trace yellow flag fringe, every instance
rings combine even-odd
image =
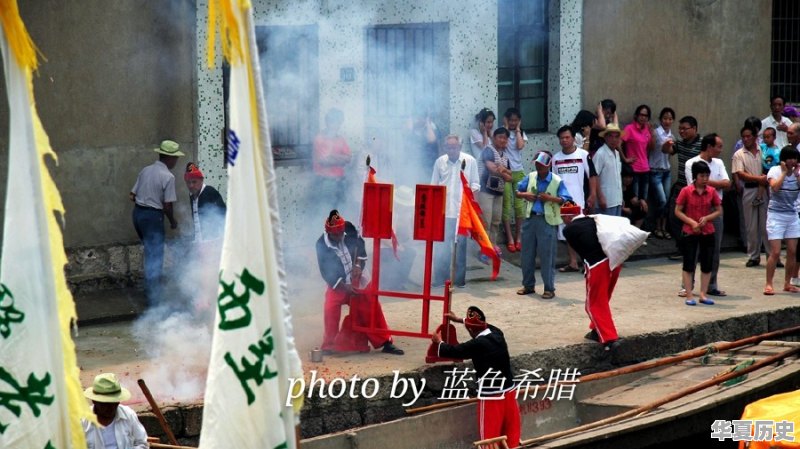
[[[37,55],[42,55],[38,48],[34,44],[21,18],[16,0],[0,0],[0,21],[2,21],[4,31],[10,47],[20,66],[34,72],[38,69],[38,60]]]
[[[249,2],[245,1],[209,0],[208,7],[207,63],[208,68],[213,68],[215,65],[215,52],[217,24],[219,21],[220,29],[220,39],[222,52],[224,57],[230,64],[234,64],[238,62],[242,59],[242,39],[238,22],[232,8],[232,3],[237,3],[239,7],[249,7]]]
[[[20,66],[27,69],[26,74],[34,136],[45,207],[50,248],[49,260],[51,260],[58,311],[59,332],[61,340],[66,397],[65,403],[68,407],[71,442],[73,448],[86,448],[85,436],[80,419],[95,421],[95,415],[90,409],[83,393],[74,342],[71,336],[70,327],[77,318],[75,303],[67,284],[64,270],[68,261],[64,249],[62,229],[56,219],[56,213],[64,215],[64,209],[60,194],[50,174],[46,161],[48,156],[57,162],[57,156],[51,148],[49,140],[37,113],[31,73],[38,68],[37,49],[30,37],[18,13],[16,0],[0,0],[0,15],[9,45]]]

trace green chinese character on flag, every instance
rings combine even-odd
[[[246,291],[240,295],[236,295],[236,283],[233,282],[229,284],[223,281],[220,273],[220,283],[222,290],[218,297],[218,308],[220,319],[219,330],[231,330],[246,327],[251,323],[252,315],[248,305],[250,298],[250,292],[252,291],[259,295],[263,294],[265,289],[265,283],[252,275],[246,268],[239,277],[239,278]]]
[[[271,333],[271,328],[268,328],[256,344],[251,344],[248,349],[256,358],[255,362],[252,362],[245,357],[241,357],[242,368],[238,367],[229,351],[223,356],[226,362],[234,372],[247,396],[248,405],[251,405],[255,400],[255,396],[247,381],[255,381],[256,385],[260,385],[266,380],[276,377],[278,373],[277,370],[271,370],[265,358],[272,355],[274,348],[273,339]]]
[[[50,385],[51,379],[50,374],[46,373],[42,379],[37,379],[35,374],[31,373],[28,378],[27,383],[27,388],[23,386],[7,371],[0,366],[0,381],[4,382],[15,391],[10,392],[0,388],[0,408],[5,408],[19,418],[22,408],[19,406],[24,403],[29,407],[35,417],[37,417],[42,413],[38,404],[47,405],[51,405],[54,400],[54,396],[46,396],[46,388]],[[0,433],[4,433],[8,426],[7,424],[0,423]]]
[[[10,291],[5,285],[0,283],[0,335],[4,338],[8,338],[11,334],[11,323],[20,323],[24,320],[25,314],[14,307],[14,298]]]

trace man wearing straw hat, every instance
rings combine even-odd
[[[92,387],[87,388],[84,392],[85,396],[93,402],[93,410],[97,418],[98,425],[92,422],[83,420],[82,424],[86,437],[88,449],[105,449],[109,448],[126,449],[145,449],[149,447],[145,430],[134,411],[129,407],[119,403],[130,399],[131,395],[128,389],[122,387],[113,373],[103,373],[95,377]]]
[[[159,160],[141,170],[130,193],[130,198],[135,204],[133,212],[133,222],[136,232],[143,244],[144,250],[144,272],[147,295],[150,305],[154,305],[160,295],[160,279],[163,266],[165,231],[164,226],[164,219],[166,215],[172,229],[176,229],[178,224],[173,215],[173,205],[177,200],[175,189],[175,178],[170,170],[174,168],[179,157],[185,154],[179,150],[179,144],[170,140],[164,140],[154,151],[159,154]]]

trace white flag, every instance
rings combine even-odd
[[[278,239],[279,225],[270,142],[267,127],[251,9],[236,0],[210,0],[209,5],[210,38],[216,22],[215,8],[226,12],[222,21],[223,42],[230,62],[230,123],[228,151],[228,205],[220,271],[220,282],[212,348],[205,395],[200,447],[204,449],[262,449],[295,448],[294,426],[296,422],[294,409],[285,406],[289,379],[303,376],[300,361],[294,346]]]
[[[57,211],[63,213],[60,196],[44,163],[46,154],[54,157],[36,112],[31,81],[31,71],[35,66],[36,55],[13,0],[0,0],[3,30],[0,36],[10,114],[8,185],[5,208],[2,259],[0,266],[0,448],[61,449],[86,448],[86,443],[79,419],[92,415],[81,389],[74,345],[69,334],[70,320],[75,317],[75,306],[67,286],[64,271],[66,260],[61,231],[53,214]]]

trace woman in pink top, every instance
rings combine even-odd
[[[635,110],[634,121],[626,126],[623,131],[622,136],[626,158],[626,162],[630,164],[634,172],[634,178],[632,187],[634,192],[638,198],[648,198],[649,182],[649,173],[650,169],[648,161],[648,155],[655,142],[650,123],[651,109],[646,105],[640,105]]]

